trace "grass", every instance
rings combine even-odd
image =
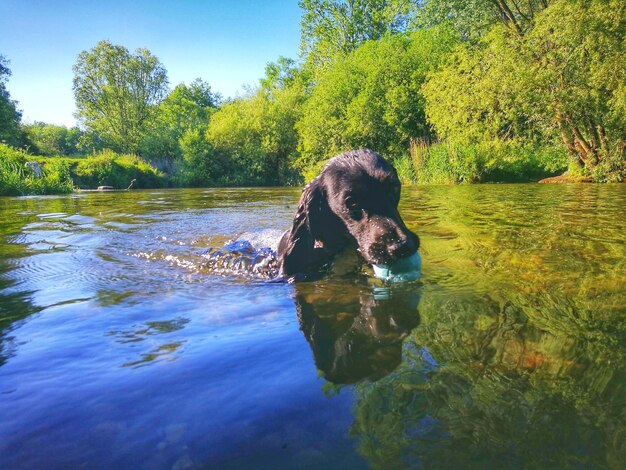
[[[40,166],[43,174],[37,178],[31,169],[26,166],[27,162],[37,160],[23,151],[0,143],[0,196],[7,196],[55,194],[70,193],[73,189],[69,165],[65,162],[48,162]]]
[[[166,186],[167,182],[165,174],[152,167],[149,163],[137,156],[121,154],[108,150],[86,157],[42,157],[29,155],[25,151],[0,144],[0,196],[59,194],[72,192],[75,187],[86,189],[101,186],[111,186],[117,189],[125,189],[134,180],[133,188],[153,188]],[[36,161],[42,170],[41,176],[36,176],[33,170],[27,167],[26,162]]]
[[[409,155],[397,159],[393,162],[403,183],[432,184],[477,183],[484,182],[525,182],[534,181],[561,172],[567,168],[568,159],[564,151],[551,147],[533,147],[500,142],[468,145],[463,145],[446,142],[431,144],[421,141],[413,141],[410,146]]]
[[[105,150],[92,156],[79,160],[72,172],[75,185],[81,188],[95,188],[99,186],[111,186],[117,189],[123,189],[128,187],[133,179],[135,181],[133,188],[141,189],[162,187],[167,184],[165,174],[152,167],[149,163],[137,156],[125,154],[118,154],[110,150]]]

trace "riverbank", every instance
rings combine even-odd
[[[561,184],[584,183],[592,183],[593,179],[588,176],[577,175],[566,172],[566,173],[552,177],[545,178],[538,181],[539,184]]]
[[[503,144],[495,146],[491,144],[457,145],[444,142],[433,144],[413,143],[408,153],[392,160],[403,185],[502,183],[583,183],[595,182],[592,176],[580,174],[567,169],[569,158],[559,147],[534,147]],[[175,165],[168,173],[158,170],[148,161],[135,155],[121,154],[106,150],[87,156],[66,157],[62,156],[47,157],[31,155],[22,150],[0,144],[0,196],[64,194],[74,191],[96,191],[100,187],[107,187],[111,190],[146,189],[169,187],[188,187]],[[293,186],[300,186],[317,175],[319,169],[313,167],[303,171],[304,175],[293,180]],[[260,187],[259,183],[243,181],[235,186]],[[198,179],[207,182],[206,187],[231,186],[227,184],[216,185],[207,180]]]
[[[135,188],[145,189],[166,187],[168,183],[167,175],[153,167],[146,161],[135,155],[118,154],[108,149],[90,156],[82,157],[44,157],[30,155],[24,151],[0,144],[0,196],[64,194],[83,189],[94,189],[104,185],[115,189],[127,189],[131,184]]]

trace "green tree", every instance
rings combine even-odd
[[[298,173],[294,169],[293,164],[297,156],[298,135],[295,125],[301,116],[303,103],[306,96],[306,75],[295,67],[295,62],[281,57],[277,62],[268,64],[265,77],[261,81],[261,86],[255,90],[251,90],[247,96],[226,103],[212,116],[206,135],[214,149],[214,158],[223,166],[233,169],[223,173],[222,184],[273,185],[289,184],[299,181]]]
[[[128,152],[137,152],[142,138],[155,107],[166,93],[168,83],[166,70],[155,56],[145,49],[137,49],[133,55],[124,46],[114,45],[107,41],[101,41],[92,50],[81,52],[74,67],[73,89],[78,111],[77,116],[86,126],[102,136],[106,143],[115,149]]]
[[[105,143],[102,138],[91,129],[87,129],[83,131],[81,129],[81,134],[76,145],[79,153],[89,155],[97,154],[96,153],[105,149]]]
[[[452,25],[463,39],[476,40],[483,36],[493,25],[500,23],[513,31],[517,34],[522,35],[532,26],[535,18],[543,9],[547,8],[551,0],[528,0],[524,1],[512,0],[425,0],[420,6],[417,23],[421,27],[427,27],[437,24],[444,23]]]
[[[224,184],[278,185],[293,182],[295,176],[292,166],[296,153],[298,138],[295,125],[300,116],[303,98],[302,87],[292,87],[281,90],[275,89],[271,92],[261,88],[247,96],[225,104],[215,114],[209,124],[207,136],[217,152],[235,168],[235,172],[224,175]]]
[[[300,0],[299,5],[303,12],[301,22],[301,54],[314,68],[320,65],[325,66],[337,55],[345,54],[354,50],[365,41],[379,39],[387,33],[396,33],[404,30],[408,23],[410,16],[419,2],[414,0]]]
[[[22,142],[22,137],[20,127],[21,113],[17,108],[17,102],[11,99],[9,91],[6,88],[6,83],[11,74],[8,61],[4,56],[0,55],[0,143],[5,143],[14,146],[19,146]]]
[[[78,127],[66,128],[68,127],[42,123],[44,122],[36,122],[33,124],[22,126],[27,141],[30,147],[29,151],[34,154],[48,156],[60,155],[65,156],[75,155],[82,153],[79,144],[84,134]]]
[[[534,141],[560,140],[571,156],[575,165],[600,180],[622,178],[625,170],[626,125],[625,108],[626,70],[624,59],[626,52],[626,2],[622,0],[562,0],[551,2],[548,8],[534,17],[532,25],[520,35],[517,30],[498,25],[494,26],[478,45],[465,45],[457,49],[443,69],[431,75],[424,89],[428,104],[427,113],[439,136],[455,141],[496,141],[522,139]]]
[[[295,84],[296,80],[303,80],[303,72],[298,67],[295,60],[281,56],[276,62],[272,62],[266,65],[264,78],[260,79],[261,88],[262,88],[268,91],[285,89],[285,88]]]
[[[220,95],[212,92],[209,84],[197,78],[189,85],[182,83],[175,87],[157,107],[152,120],[141,144],[140,153],[163,168],[173,171],[176,164],[183,156],[180,140],[184,134],[192,130],[205,129],[208,124],[211,115],[216,109],[221,99]]]
[[[302,154],[298,164],[310,176],[318,170],[321,163],[338,153],[352,148],[369,147],[385,154],[397,157],[408,151],[410,139],[430,137],[431,132],[424,115],[424,99],[420,90],[428,72],[436,68],[453,46],[455,39],[449,29],[438,27],[415,32],[408,38],[400,35],[388,36],[378,41],[369,41],[344,58],[335,61],[329,69],[318,77],[316,85],[304,106],[303,115],[297,126],[301,137],[300,149]]]
[[[183,133],[178,142],[181,154],[181,160],[175,177],[175,181],[179,186],[203,187],[228,184],[228,175],[233,174],[236,170],[226,156],[216,153],[212,145],[207,138],[205,129],[197,127],[188,129]]]

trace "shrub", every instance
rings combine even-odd
[[[396,159],[394,163],[401,179],[404,183],[437,184],[486,182],[522,182],[535,181],[563,170],[567,167],[568,158],[565,151],[558,147],[547,145],[543,147],[538,147],[507,142],[496,142],[477,144],[454,144],[447,141],[429,145],[423,141],[412,141],[410,148],[410,154]]]
[[[105,150],[90,157],[80,160],[74,171],[76,185],[85,188],[93,188],[99,186],[111,186],[118,189],[123,189],[129,186],[132,180],[136,180],[133,188],[148,188],[161,187],[166,184],[165,175],[154,168],[144,160],[137,156],[126,154],[118,154],[110,150]]]
[[[70,193],[73,188],[69,165],[67,162],[39,162],[42,169],[42,174],[39,178],[25,165],[29,161],[35,161],[33,157],[22,150],[16,149],[0,143],[0,196],[9,196],[39,194],[49,194]]]

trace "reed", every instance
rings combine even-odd
[[[446,184],[492,182],[531,182],[558,173],[566,169],[568,160],[567,155],[561,149],[550,146],[543,147],[523,145],[507,142],[475,144],[462,144],[447,142],[430,143],[424,140],[410,140],[408,154],[394,160],[394,164],[403,183],[408,184]]]

